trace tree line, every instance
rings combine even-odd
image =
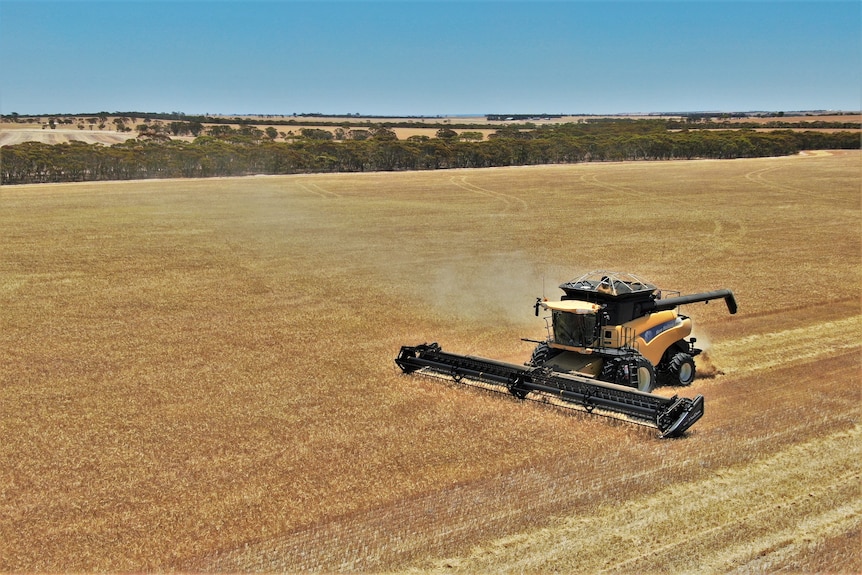
[[[490,135],[487,140],[462,139],[453,129],[440,129],[434,138],[424,136],[398,140],[393,131],[382,126],[370,131],[365,139],[327,140],[312,132],[291,141],[278,142],[266,131],[244,126],[239,129],[221,125],[190,142],[141,137],[111,146],[73,142],[52,145],[30,142],[0,148],[0,185],[61,182],[333,172],[395,171],[514,166],[605,161],[656,160],[709,158],[722,159],[790,155],[806,149],[860,149],[859,131],[832,132],[777,130],[764,133],[752,130],[703,130],[669,126],[666,120],[612,120],[549,126],[529,129],[507,126]]]

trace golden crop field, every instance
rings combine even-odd
[[[0,572],[160,571],[567,572],[861,572],[862,526],[860,388],[862,264],[862,155],[857,151],[745,160],[618,163],[404,173],[339,174],[0,187]],[[730,287],[740,304],[733,317],[720,302],[685,306],[707,355],[698,359],[703,375],[691,387],[661,392],[706,397],[706,414],[683,439],[661,441],[650,428],[401,373],[392,362],[401,345],[438,341],[445,350],[522,363],[546,328],[531,307],[538,295],[557,296],[557,285],[595,268],[628,271],[683,294]]]

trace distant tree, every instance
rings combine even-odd
[[[265,132],[254,126],[244,125],[239,128],[238,133],[242,136],[250,139],[255,141],[260,140],[264,137]]]
[[[224,138],[228,137],[234,133],[235,131],[231,126],[227,125],[216,125],[208,128],[207,135],[217,138]]]
[[[360,141],[368,140],[371,136],[371,132],[369,130],[359,129],[353,129],[348,132],[348,136],[351,140]]]
[[[315,128],[304,128],[300,130],[300,132],[303,138],[314,140],[333,140],[333,134],[327,130]]]
[[[500,128],[493,134],[489,137],[495,138],[508,139],[531,139],[531,132],[526,131],[522,131],[516,127],[506,126]]]
[[[460,139],[464,141],[482,141],[484,138],[482,132],[474,131],[463,131],[459,136]]]
[[[278,132],[274,127],[270,126],[265,129],[265,133],[267,137],[271,140],[275,140],[278,136]]]
[[[198,136],[203,132],[204,128],[203,124],[198,121],[193,121],[188,124],[190,134],[191,133],[194,137]]]
[[[393,141],[398,139],[396,134],[391,128],[384,126],[374,129],[372,137],[374,140],[383,141]]]
[[[438,139],[449,140],[455,140],[458,136],[457,132],[447,127],[437,129],[436,136]]]
[[[187,123],[175,121],[168,124],[168,129],[173,136],[185,135],[189,133]]]

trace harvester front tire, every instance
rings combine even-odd
[[[668,374],[671,381],[674,385],[687,386],[691,384],[695,378],[696,370],[694,360],[690,354],[684,353],[678,353],[670,360],[668,367]]]
[[[558,350],[552,350],[548,344],[544,342],[537,345],[533,352],[528,365],[532,367],[539,367],[545,364],[550,359],[558,353]]]
[[[637,390],[644,392],[651,393],[656,386],[656,374],[655,369],[651,362],[644,357],[639,357],[636,366],[638,378],[638,383]]]
[[[619,360],[606,359],[599,374],[598,379],[602,381],[635,387],[640,391],[649,393],[653,391],[657,384],[656,371],[652,363],[646,357],[639,356],[633,361],[620,362]],[[630,370],[635,370],[637,374],[637,385],[634,384],[634,378],[629,376]]]

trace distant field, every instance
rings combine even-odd
[[[574,572],[860,572],[862,524],[860,393],[862,258],[860,251],[862,153],[822,151],[790,157],[719,161],[608,163],[497,169],[15,186],[0,188],[0,572],[171,571]],[[706,397],[706,415],[683,440],[659,440],[652,429],[399,373],[392,361],[401,345],[437,340],[446,350],[522,362],[545,327],[532,313],[535,296],[556,296],[558,283],[601,268],[629,271],[682,293],[733,288],[741,311],[732,317],[721,304],[686,306],[708,355],[698,361],[708,375],[686,389],[662,392]]]
[[[761,117],[735,118],[728,120],[731,123],[757,123],[764,124],[774,122],[782,122],[799,123],[804,122],[808,123],[813,122],[828,122],[853,123],[862,124],[862,115],[856,114],[823,114],[821,115],[797,116]]]
[[[10,128],[0,125],[0,146],[6,146],[19,144],[30,141],[39,142],[47,144],[58,144],[73,141],[78,141],[90,144],[99,144],[110,145],[124,142],[129,139],[134,138],[137,134],[124,133],[113,131],[79,130],[73,129],[58,129],[24,128]]]

